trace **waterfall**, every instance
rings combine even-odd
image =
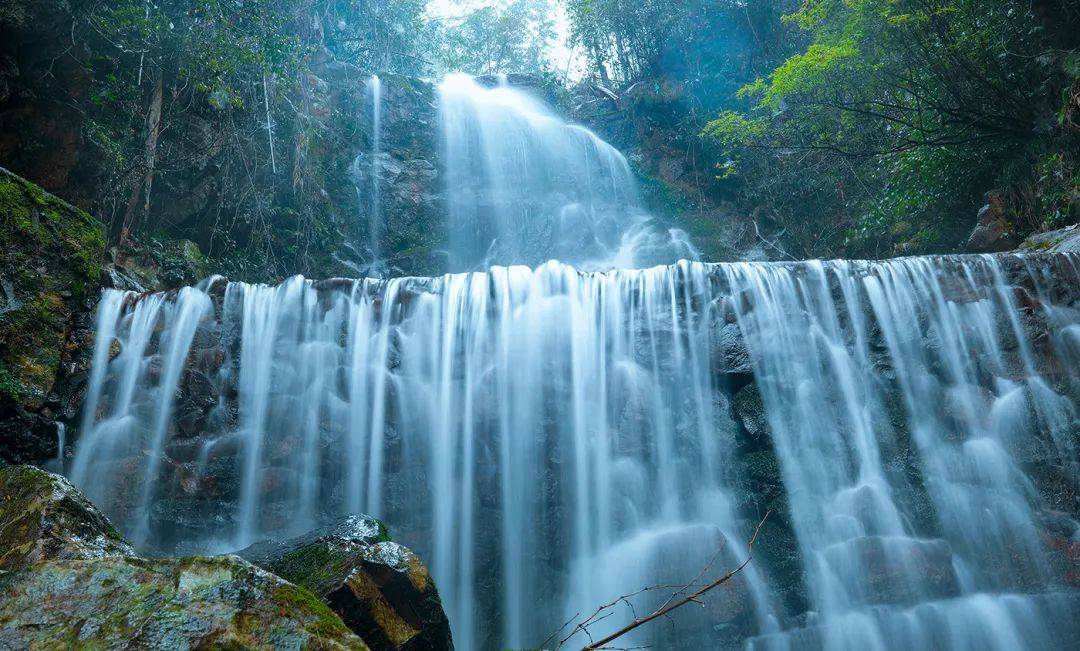
[[[661,648],[907,649],[1062,648],[1076,636],[1075,566],[1063,561],[1076,543],[1076,524],[1036,488],[1048,481],[1066,496],[1080,489],[1077,455],[1080,339],[1077,255],[921,257],[880,262],[679,264],[648,269],[585,273],[558,262],[420,279],[311,281],[296,277],[276,287],[214,281],[184,291],[138,297],[109,289],[102,300],[85,413],[70,474],[128,533],[141,532],[145,544],[161,551],[222,552],[270,534],[297,533],[336,515],[361,510],[375,514],[431,564],[461,649],[538,646],[563,621],[644,586],[688,582],[712,559],[713,575],[739,563],[754,526],[768,506],[756,489],[763,473],[782,487],[753,563],[730,585],[624,642]],[[763,439],[755,439],[741,405],[748,391],[761,397]],[[634,615],[622,605],[591,632],[611,631]],[[665,600],[665,594],[645,593],[630,600],[639,613]]]
[[[439,104],[442,129],[451,265],[457,271],[484,269],[493,264],[540,264],[554,258],[582,269],[640,268],[697,256],[683,232],[658,226],[646,213],[638,195],[637,182],[624,155],[587,129],[562,121],[534,96],[504,81],[488,89],[468,75],[449,75],[439,86]]]
[[[344,265],[359,275],[374,276],[387,276],[386,261],[382,259],[382,249],[381,240],[383,236],[382,181],[384,174],[383,168],[387,158],[383,151],[383,81],[378,75],[372,75],[365,84],[368,106],[362,121],[370,132],[368,151],[360,151],[353,160],[349,170],[349,175],[355,190],[358,209],[358,225],[354,230],[358,232],[355,241],[346,242],[345,248],[364,261],[362,264],[344,257],[336,258]],[[360,252],[358,244],[365,226],[364,240],[367,244],[366,251]]]
[[[371,126],[372,132],[370,182],[368,209],[368,235],[373,258],[376,265],[380,259],[380,244],[381,230],[380,225],[382,217],[381,209],[380,160],[382,153],[382,81],[378,75],[372,75],[368,83],[368,91],[371,103]]]

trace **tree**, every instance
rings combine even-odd
[[[545,0],[513,0],[502,6],[487,5],[469,11],[459,18],[445,19],[438,32],[440,68],[445,72],[464,72],[476,75],[487,75],[512,72],[539,73],[546,71],[549,66],[548,53],[555,36],[550,4]]]
[[[704,131],[725,149],[730,161],[721,175],[741,182],[745,201],[766,208],[780,225],[803,231],[804,254],[857,250],[875,255],[949,249],[963,238],[983,192],[993,186],[1021,184],[1016,170],[1031,169],[1053,143],[1062,118],[1062,99],[1077,82],[1072,50],[1061,50],[1056,32],[1074,32],[1079,12],[1076,3],[1064,3],[1052,28],[1042,21],[1034,3],[1015,1],[988,3],[971,0],[808,0],[782,21],[809,42],[782,60],[768,73],[739,91],[750,107],[721,113]],[[1030,211],[1028,229],[1042,225],[1039,209]],[[827,241],[813,240],[814,234],[825,234]],[[820,215],[820,220],[807,220],[807,213]]]

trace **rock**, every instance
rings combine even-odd
[[[770,436],[767,418],[761,396],[755,384],[749,384],[735,394],[732,404],[734,411],[740,423],[749,435],[755,449],[768,449]]]
[[[92,559],[114,556],[134,555],[134,551],[123,539],[107,519],[71,484],[64,478],[30,466],[14,466],[0,469],[0,570],[18,570],[37,562],[49,560]]]
[[[896,536],[892,537],[866,536],[852,539],[826,548],[822,554],[833,571],[849,574],[843,580],[864,598],[872,598],[879,603],[912,604],[928,597],[940,599],[956,596],[961,590],[953,562],[953,556],[948,543],[939,539],[923,540]]]
[[[376,650],[453,649],[449,624],[433,581],[427,569],[410,550],[389,540],[385,527],[378,520],[354,514],[330,526],[290,540],[260,542],[237,553],[241,556],[311,591],[329,605],[348,626]]]
[[[740,327],[737,323],[716,320],[713,325],[714,329],[713,340],[716,351],[715,358],[720,365],[716,370],[719,374],[727,376],[731,379],[741,379],[740,386],[751,380],[753,371],[750,355]]]
[[[686,173],[686,165],[685,161],[679,158],[666,158],[661,160],[658,166],[658,175],[660,179],[669,184],[673,184],[679,181]]]
[[[1019,248],[1024,251],[1035,251],[1051,253],[1068,252],[1080,252],[1080,228],[1075,224],[1062,229],[1033,235],[1023,242]]]
[[[236,557],[230,556],[213,558],[157,559],[119,558],[50,561],[0,576],[0,642],[0,648],[133,648],[172,649],[213,648],[368,649],[329,608],[304,589],[287,582]]]
[[[9,463],[38,462],[55,454],[55,438],[51,415],[59,407],[50,397],[70,355],[66,346],[77,316],[98,293],[105,247],[104,228],[90,216],[7,171],[0,168],[0,291],[0,412],[0,459]]]
[[[997,252],[1015,249],[1019,242],[1007,217],[1003,198],[1000,192],[994,191],[986,194],[986,204],[979,210],[977,225],[970,235],[966,247],[970,252]]]
[[[271,648],[368,649],[333,612],[310,592],[235,557],[163,559],[139,559],[103,515],[64,478],[27,466],[0,468],[0,595],[0,648]]]

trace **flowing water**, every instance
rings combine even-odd
[[[638,268],[697,256],[683,232],[661,226],[648,216],[640,201],[635,177],[624,155],[587,129],[564,122],[535,97],[502,81],[490,89],[467,75],[450,75],[439,85],[439,102],[443,139],[443,159],[452,271],[482,270],[491,265],[529,264],[534,266],[554,258],[582,269]]]
[[[383,277],[387,275],[387,263],[383,260],[381,241],[384,235],[382,202],[383,168],[388,158],[383,149],[383,80],[377,75],[372,75],[365,84],[367,108],[362,120],[369,133],[370,147],[365,151],[361,151],[353,160],[349,173],[354,186],[359,210],[358,219],[363,225],[364,237],[357,236],[346,244],[346,249],[364,262],[360,263],[338,256],[338,261],[359,275],[374,277]],[[367,242],[363,252],[358,251],[360,242]]]
[[[787,501],[801,573],[780,580],[801,582],[809,615],[795,619],[778,595],[781,570],[756,562],[715,610],[685,613],[676,632],[662,625],[640,641],[693,648],[735,632],[760,648],[1050,648],[1077,603],[1046,541],[1045,507],[1024,467],[1042,457],[1075,462],[1077,356],[1080,328],[1076,310],[1047,295],[1034,300],[1045,327],[1038,345],[1052,348],[1060,367],[1042,368],[1014,290],[994,257],[970,257],[851,263],[680,265],[636,271],[586,274],[556,263],[426,279],[313,283],[297,277],[277,287],[234,283],[140,298],[110,290],[102,302],[87,422],[71,475],[139,540],[212,551],[241,547],[270,532],[301,532],[331,514],[361,510],[377,515],[430,560],[462,648],[537,645],[559,621],[644,585],[690,579],[720,549],[717,568],[736,564],[762,507],[746,487],[745,436],[735,424],[723,384],[724,342],[733,326],[746,342]],[[191,441],[171,418],[184,358],[190,362],[187,383],[211,385],[210,418]],[[171,513],[152,513],[209,486],[222,492],[198,514],[214,524],[202,531],[170,524]],[[1075,272],[1076,257],[1060,256],[1058,274]],[[123,482],[109,470],[135,471]],[[1025,276],[1036,295],[1038,272]],[[716,617],[731,630],[713,631]],[[1065,478],[1076,486],[1075,464]]]
[[[772,507],[752,564],[730,585],[619,642],[627,646],[687,649],[1054,649],[1078,639],[1076,494],[1080,349],[1080,256],[1062,255],[922,257],[880,262],[679,264],[597,272],[553,262],[426,278],[309,281],[297,276],[275,287],[211,280],[178,292],[140,296],[109,289],[98,308],[97,340],[76,452],[68,473],[140,546],[164,552],[223,552],[271,535],[298,534],[334,516],[361,511],[375,515],[430,563],[461,650],[539,646],[562,623],[642,587],[710,578],[742,561],[755,523]],[[567,195],[595,186],[594,203],[582,206],[596,239],[542,241],[592,266],[627,232],[605,231],[606,203],[637,206],[624,159],[594,136],[556,121],[509,90],[454,77],[443,85],[448,175],[468,186],[450,210],[463,265],[523,255],[518,219],[551,217],[546,194],[562,184]],[[584,160],[574,187],[524,167],[499,180],[515,152],[524,161],[540,155]],[[600,635],[667,600],[671,588],[630,597],[590,631]],[[486,154],[455,148],[482,140]]]
[[[368,239],[375,264],[380,260],[381,221],[382,217],[381,204],[380,159],[382,155],[382,81],[378,75],[372,75],[368,83],[368,92],[371,104],[371,120],[372,142],[370,156],[370,182],[368,206]]]

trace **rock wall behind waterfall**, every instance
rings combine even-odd
[[[756,646],[948,646],[951,634],[983,648],[1025,635],[1033,649],[1052,645],[1077,604],[1077,386],[1078,262],[1075,256],[1035,254],[868,262],[702,265],[585,275],[557,265],[433,279],[289,281],[275,288],[213,281],[199,289],[148,296],[109,293],[99,313],[97,362],[79,452],[67,471],[140,544],[164,550],[235,549],[264,532],[300,529],[357,508],[379,515],[432,565],[462,649],[536,644],[571,613],[650,583],[692,577],[719,546],[724,566],[737,560],[748,530],[767,508],[775,511],[762,533],[755,569],[723,593],[640,640],[675,648],[737,645],[751,637]],[[1001,626],[999,640],[979,637],[991,621]]]

